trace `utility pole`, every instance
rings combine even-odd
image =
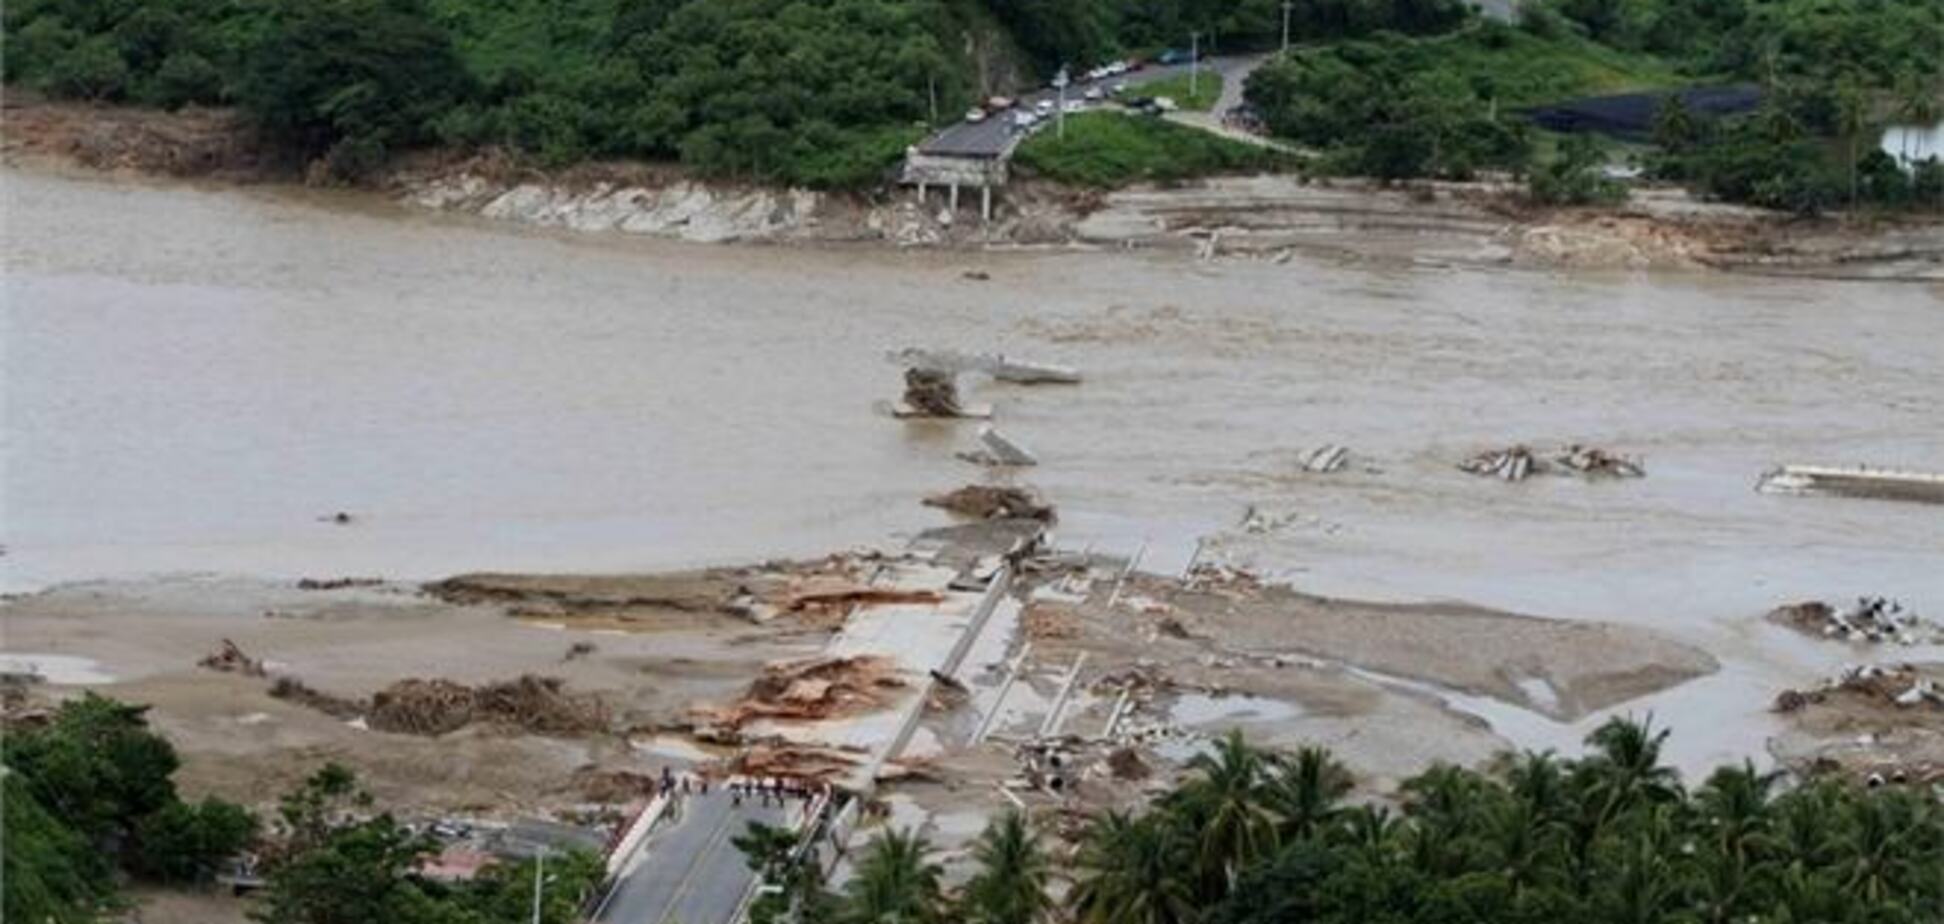
[[[1290,45],[1290,25],[1293,6],[1292,0],[1284,0],[1281,6],[1282,16],[1281,50],[1286,56]]]
[[[1191,103],[1198,95],[1199,48],[1198,44],[1199,32],[1191,32],[1190,75],[1190,91],[1189,96]]]
[[[534,894],[532,910],[532,924],[541,924],[542,918],[542,897],[544,860],[546,852],[546,847],[542,845],[536,855],[536,867],[534,885]]]
[[[1063,140],[1065,136],[1066,90],[1070,82],[1067,68],[1063,65],[1056,74],[1053,82],[1057,91],[1056,120],[1057,138]]]

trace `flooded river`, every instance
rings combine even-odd
[[[1224,554],[1286,572],[1315,591],[1399,598],[1459,598],[1531,612],[1656,624],[1721,645],[1748,616],[1783,598],[1881,592],[1944,609],[1944,510],[1921,505],[1759,496],[1750,487],[1761,469],[1783,461],[1944,468],[1944,294],[1937,286],[1766,280],[1715,275],[1597,275],[1304,262],[1193,262],[1180,255],[1051,252],[994,254],[764,248],[565,236],[405,211],[368,198],[126,182],[6,172],[4,569],[7,587],[162,572],[428,577],[466,569],[641,569],[887,543],[941,520],[916,498],[981,476],[952,455],[972,438],[971,426],[896,423],[873,408],[901,388],[885,352],[910,345],[1001,351],[1083,367],[1086,385],[1030,389],[975,384],[973,398],[996,403],[1002,428],[1045,460],[1023,477],[1060,503],[1069,537],[1128,547],[1152,537],[1160,560],[1234,524],[1248,505],[1290,519],[1277,532],[1225,540]],[[1518,442],[1584,441],[1646,456],[1646,480],[1595,484],[1549,477],[1514,486],[1462,475],[1452,463],[1480,449]],[[1294,455],[1327,441],[1350,445],[1374,470],[1299,477]],[[342,509],[356,518],[346,527],[319,520]]]

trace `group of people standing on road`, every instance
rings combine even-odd
[[[760,799],[763,807],[783,807],[793,800],[811,803],[820,795],[827,795],[832,788],[828,782],[815,782],[785,777],[751,779],[733,778],[727,784],[734,805],[740,807],[746,796]],[[706,775],[678,774],[665,765],[661,770],[658,788],[662,797],[687,796],[691,794],[708,795],[711,783]]]

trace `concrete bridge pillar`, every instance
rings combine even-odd
[[[958,210],[960,186],[956,182],[950,185],[949,210],[954,213]]]
[[[925,182],[921,181],[917,183],[917,192],[919,205],[923,206],[927,197],[928,186]]]
[[[981,219],[983,223],[989,223],[991,219],[992,209],[992,190],[990,185],[981,186]]]

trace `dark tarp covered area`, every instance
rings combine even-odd
[[[1647,92],[1583,98],[1529,109],[1525,112],[1534,124],[1553,131],[1571,133],[1596,133],[1627,138],[1646,138],[1651,136],[1656,115],[1668,96],[1678,97],[1691,114],[1704,118],[1716,118],[1750,112],[1758,107],[1762,99],[1762,90],[1753,84],[1721,87],[1698,87],[1669,92]]]

